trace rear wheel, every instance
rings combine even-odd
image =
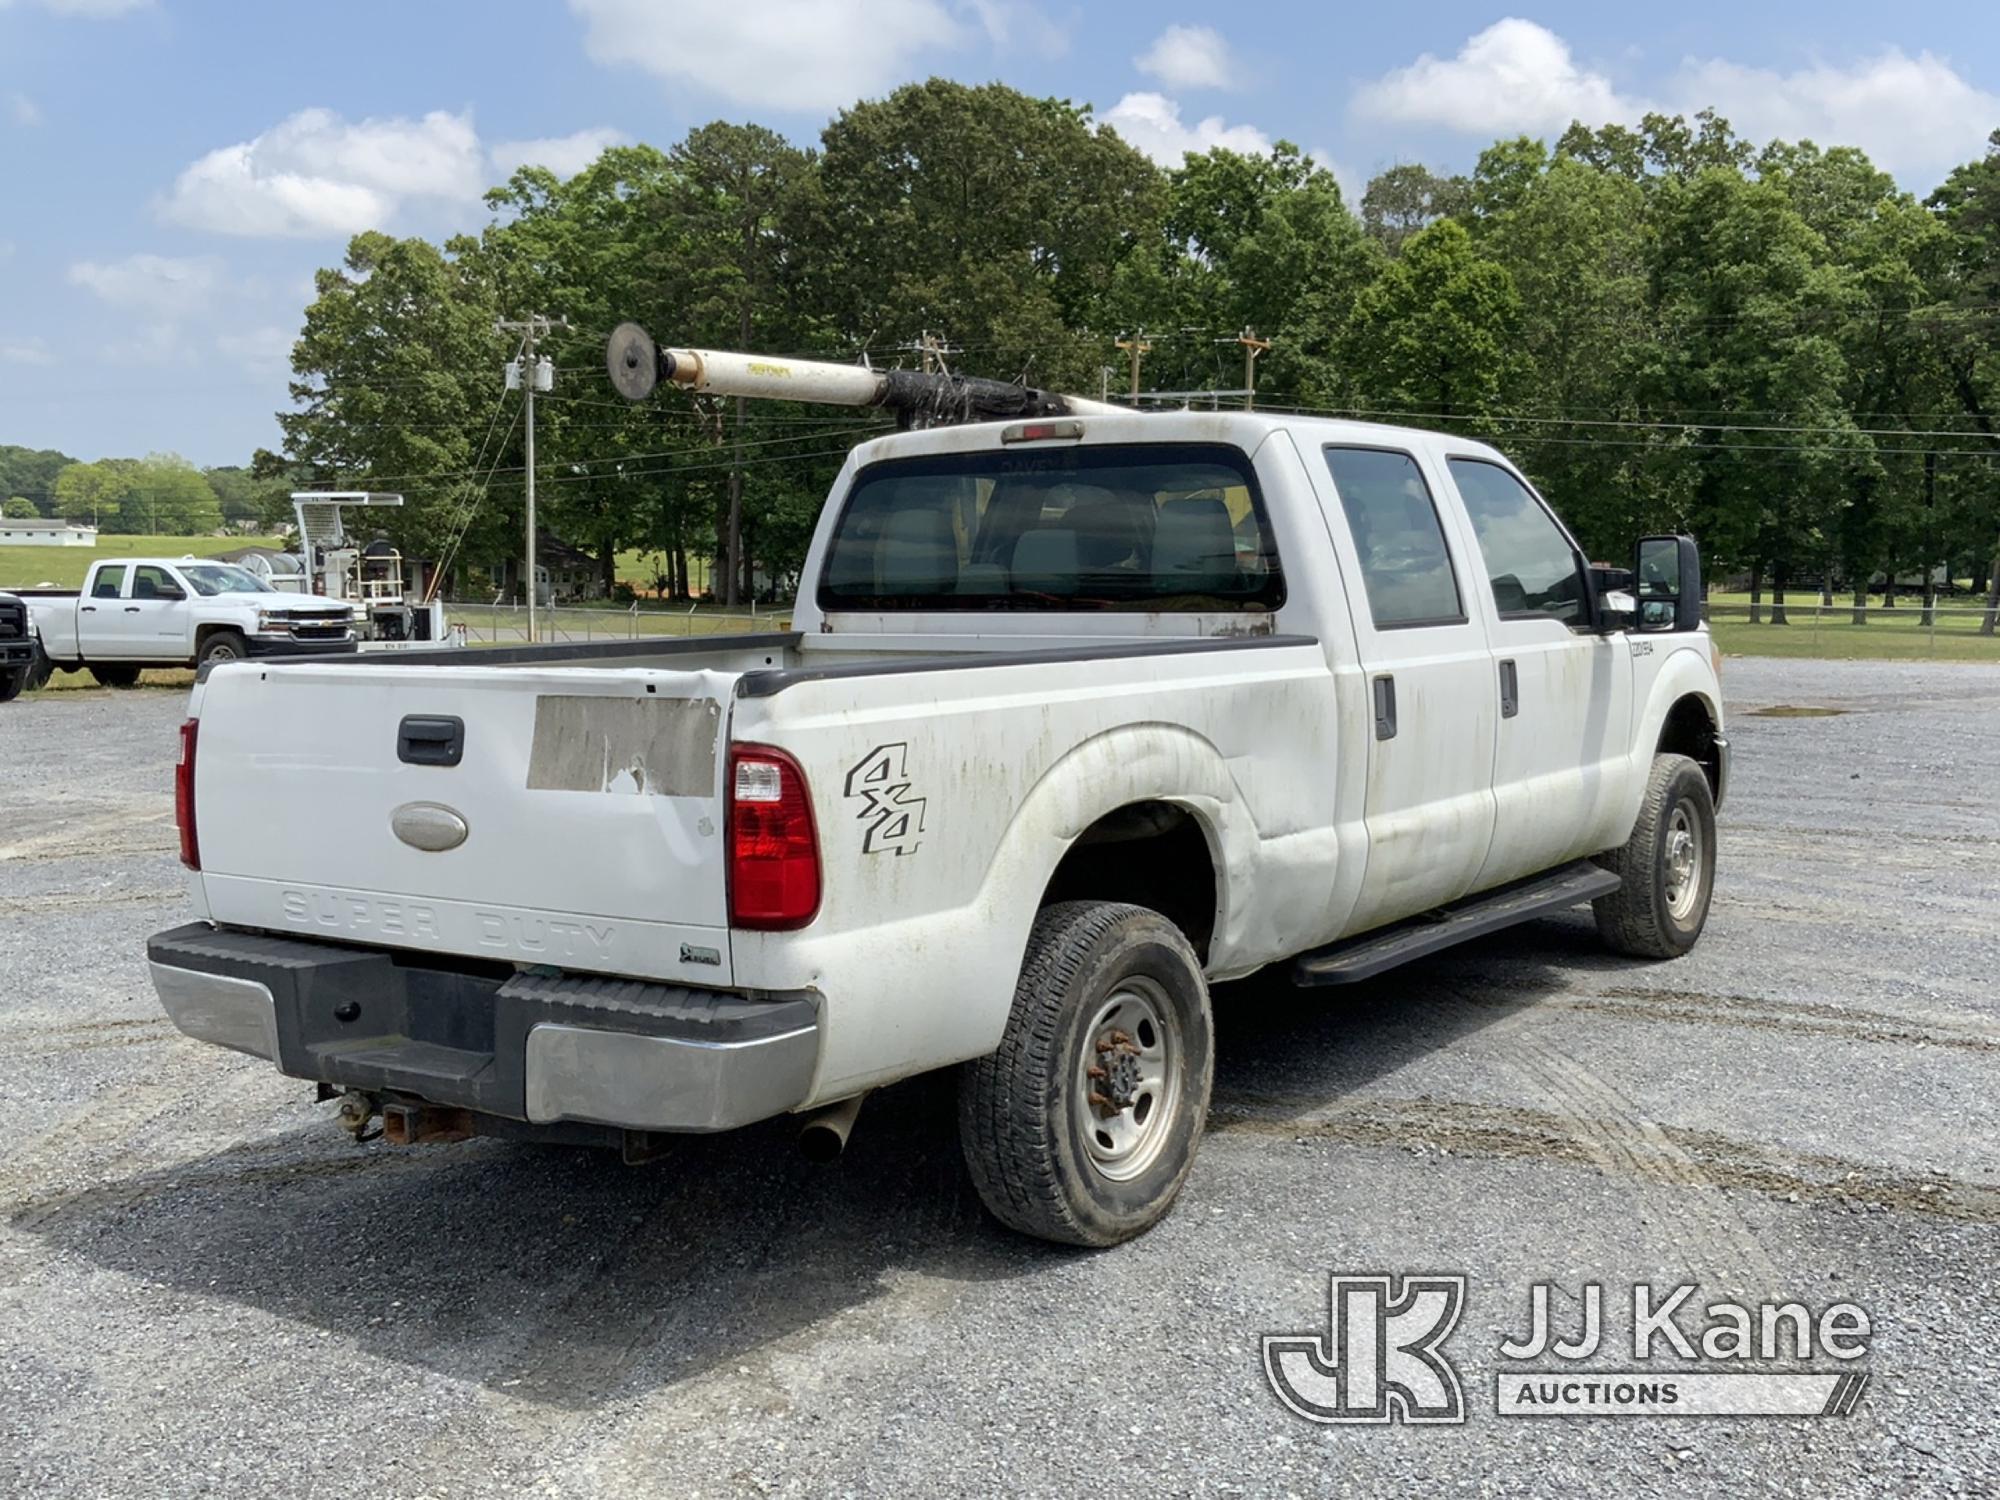
[[[1598,863],[1623,877],[1623,888],[1592,903],[1600,938],[1615,951],[1637,957],[1667,959],[1684,955],[1699,941],[1711,903],[1716,852],[1715,815],[1711,787],[1699,764],[1677,753],[1656,755],[1638,820],[1625,846],[1598,857]]]
[[[220,663],[247,659],[248,653],[245,637],[238,631],[231,629],[216,630],[205,638],[197,658],[198,667]]]
[[[138,684],[141,670],[138,666],[123,664],[90,665],[89,671],[100,686],[123,689],[134,687]]]
[[[1061,1243],[1105,1247],[1144,1232],[1168,1212],[1192,1168],[1202,1132],[1212,1079],[1213,1045],[1208,993],[1198,960],[1183,934],[1158,912],[1123,904],[1071,901],[1043,909],[1032,930],[1009,1021],[998,1051],[965,1065],[960,1087],[960,1124],[964,1155],[983,1200],[997,1218],[1018,1231]]]

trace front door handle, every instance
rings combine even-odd
[[[1381,674],[1373,679],[1372,685],[1375,726],[1375,736],[1379,741],[1395,738],[1397,731],[1396,697],[1393,674]]]
[[[1499,671],[1501,710],[1503,718],[1511,718],[1519,713],[1519,692],[1516,662],[1512,658],[1499,661]]]

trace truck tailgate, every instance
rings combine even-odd
[[[224,923],[402,948],[709,985],[730,981],[722,797],[727,721],[734,671],[368,665],[350,660],[337,666],[236,664],[213,671],[199,691],[195,797],[204,893],[212,919]]]

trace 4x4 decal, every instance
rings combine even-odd
[[[855,817],[866,825],[862,852],[870,854],[891,851],[899,856],[916,851],[923,830],[927,799],[914,794],[906,768],[907,742],[900,742],[876,747],[845,776],[845,796],[863,802]]]

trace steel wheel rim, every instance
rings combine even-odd
[[[1669,914],[1677,921],[1685,921],[1695,908],[1701,893],[1703,856],[1702,833],[1699,823],[1691,817],[1685,805],[1676,805],[1668,818],[1663,853],[1666,904]]]
[[[1150,978],[1132,975],[1120,980],[1083,1030],[1075,1070],[1073,1101],[1076,1123],[1092,1168],[1111,1181],[1128,1181],[1144,1173],[1157,1161],[1171,1134],[1179,1100],[1181,1039],[1178,1022],[1162,988]]]

